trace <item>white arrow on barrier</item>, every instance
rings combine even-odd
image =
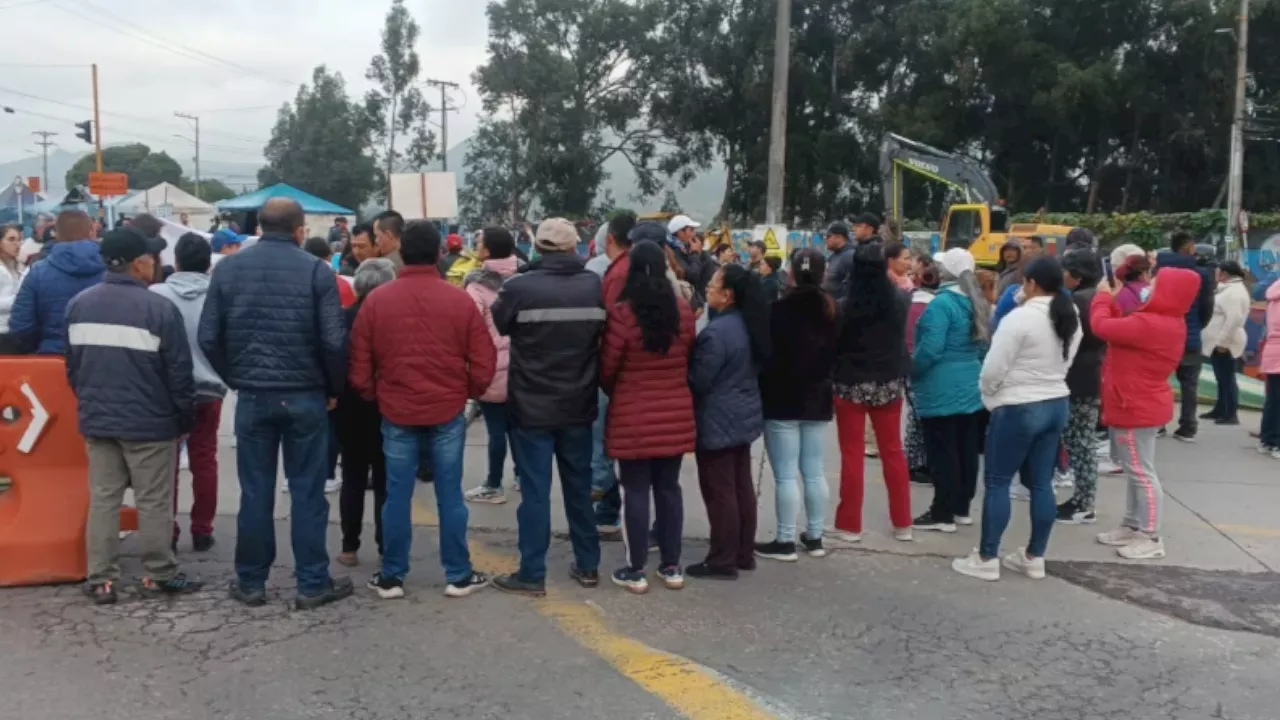
[[[49,420],[49,415],[28,383],[23,383],[20,388],[31,404],[32,414],[31,422],[16,446],[18,451],[25,454],[30,454],[36,442],[42,434]]]

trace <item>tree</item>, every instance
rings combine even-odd
[[[284,182],[325,199],[350,208],[362,206],[379,185],[379,174],[371,148],[371,128],[363,109],[348,98],[341,74],[329,74],[323,65],[314,70],[311,85],[300,86],[293,103],[281,107],[269,141],[264,150],[268,166],[258,171],[259,184],[266,185]]]
[[[201,178],[199,198],[211,204],[235,197],[239,194],[228,187],[225,183],[217,179]],[[196,190],[194,181],[185,177],[178,186],[185,191],[195,194]]]
[[[461,191],[462,213],[472,224],[500,221],[513,225],[523,220],[528,206],[530,190],[524,167],[527,150],[514,121],[498,120],[490,116],[482,119],[476,133],[469,141],[464,163],[466,168],[464,185]]]
[[[381,40],[381,53],[372,59],[366,78],[378,84],[365,95],[365,107],[373,127],[373,136],[382,148],[381,158],[386,174],[383,182],[389,182],[390,175],[398,170],[422,171],[434,158],[436,153],[436,138],[429,125],[430,108],[417,85],[420,69],[420,60],[415,48],[419,33],[419,26],[405,7],[403,0],[394,0],[387,14]],[[410,138],[407,151],[399,154],[396,149],[397,138],[406,135]]]
[[[589,213],[599,186],[605,176],[603,163],[620,153],[636,172],[642,194],[651,195],[661,187],[658,171],[671,171],[682,163],[677,147],[666,145],[662,131],[649,121],[646,98],[654,64],[663,62],[667,50],[656,45],[654,29],[660,18],[656,0],[504,0],[488,5],[490,59],[474,76],[488,108],[511,106],[514,123],[528,146],[528,178],[545,212],[581,217]]]
[[[164,152],[152,153],[148,146],[138,143],[109,147],[103,150],[103,171],[108,172],[119,172],[128,174],[130,188],[148,189],[164,182],[179,184],[182,178],[182,167]],[[88,175],[96,169],[95,156],[91,153],[80,158],[66,174],[65,179],[67,188],[88,184]]]

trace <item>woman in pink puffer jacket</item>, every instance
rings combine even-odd
[[[1259,453],[1270,454],[1273,458],[1280,459],[1280,281],[1275,281],[1267,289],[1265,295],[1267,301],[1265,341],[1262,348],[1259,369],[1265,377],[1266,393],[1261,424],[1260,442],[1258,447]]]
[[[497,352],[497,364],[493,381],[478,401],[488,434],[489,469],[485,483],[464,493],[468,501],[496,504],[506,503],[502,480],[510,431],[510,417],[507,402],[507,392],[509,361],[509,338],[498,333],[492,317],[492,307],[504,282],[518,271],[518,260],[514,253],[515,245],[513,237],[507,229],[494,227],[484,229],[476,251],[481,267],[465,276],[462,289],[471,296],[485,321]]]

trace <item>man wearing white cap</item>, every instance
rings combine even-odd
[[[680,214],[673,217],[668,223],[667,230],[669,235],[668,243],[675,252],[677,261],[681,264],[686,279],[698,293],[705,296],[705,289],[715,271],[715,265],[699,250],[693,249],[697,238],[696,229],[702,226],[687,215]]]

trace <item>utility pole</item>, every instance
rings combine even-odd
[[[42,148],[42,190],[47,193],[49,185],[48,176],[48,147],[57,144],[49,140],[50,137],[58,135],[58,133],[49,131],[35,131],[31,134],[41,137],[34,143]]]
[[[174,116],[193,121],[194,123],[194,142],[195,150],[194,154],[195,196],[200,199],[201,193],[200,152],[200,120],[198,116],[183,113],[174,111]]]
[[[772,107],[767,186],[766,223],[771,225],[780,223],[782,219],[785,181],[786,124],[787,118],[791,20],[791,0],[777,0],[772,97]]]
[[[101,129],[99,103],[98,74],[98,67],[96,63],[92,65],[92,85],[93,107],[94,118],[93,123],[95,152],[96,160],[96,170],[99,174],[103,172],[103,163],[101,141]]]
[[[1231,257],[1237,258],[1247,242],[1241,231],[1240,218],[1242,207],[1245,101],[1247,74],[1247,65],[1249,0],[1241,0],[1239,22],[1236,32],[1237,48],[1237,64],[1235,96],[1231,138],[1227,212],[1227,248]]]
[[[448,142],[447,119],[448,112],[455,111],[460,108],[449,108],[447,100],[447,90],[452,89],[457,89],[461,87],[456,83],[432,79],[425,79],[425,85],[439,87],[441,96],[441,149],[440,153],[443,171],[448,171],[447,160]]]

